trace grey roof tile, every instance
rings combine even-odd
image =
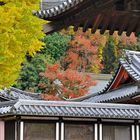
[[[10,113],[12,115],[32,115],[36,116],[40,115],[47,116],[58,116],[77,117],[93,117],[112,118],[125,118],[140,119],[140,106],[138,105],[129,105],[121,104],[93,103],[88,103],[64,102],[55,102],[57,101],[52,102],[48,101],[24,100],[18,100],[14,102],[9,102],[1,103],[0,106],[0,115],[6,115]]]
[[[67,11],[71,8],[78,5],[78,4],[83,2],[85,0],[63,0],[58,2],[58,0],[53,1],[55,2],[47,1],[43,2],[41,5],[42,10],[40,11],[33,11],[33,15],[37,16],[37,17],[46,19],[51,17],[55,15],[61,14],[63,12]],[[48,4],[48,8],[47,9],[44,5],[47,3]]]
[[[120,59],[120,62],[121,64],[128,73],[130,76],[131,77],[136,81],[139,83],[140,83],[140,54],[138,52],[134,52],[133,50],[133,56],[132,54],[132,50],[131,52],[131,56],[129,56],[129,51],[127,51],[126,58],[127,56],[128,60],[123,58]]]
[[[139,89],[137,85],[128,85],[124,86],[118,89],[104,93],[105,94],[100,94],[89,98],[82,101],[83,102],[90,102],[94,103],[105,102],[116,102],[124,99],[133,97],[134,95],[138,95],[139,93]]]
[[[23,91],[13,87],[12,87],[8,89],[4,89],[2,90],[1,88],[0,93],[0,98],[2,98],[4,102],[5,101],[13,100],[20,99],[26,99],[31,100],[35,100],[39,99],[37,100],[41,99],[40,96],[40,94],[27,92],[25,91]]]

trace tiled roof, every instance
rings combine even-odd
[[[140,52],[130,51],[126,51],[126,57],[128,58],[124,59],[125,58],[120,59],[120,62],[121,64],[128,73],[130,76],[131,77],[136,81],[139,83],[140,83]]]
[[[108,103],[115,102],[119,102],[124,100],[125,101],[131,99],[132,97],[140,94],[139,90],[137,85],[127,85],[129,86],[124,86],[118,89],[107,92],[103,94],[100,94],[96,96],[94,96],[90,98],[84,100],[84,102],[100,103],[107,102],[105,103],[110,102]]]
[[[140,119],[140,106],[138,105],[129,105],[121,104],[93,103],[85,103],[69,102],[47,101],[43,101],[23,100],[16,100],[18,101],[5,102],[1,103],[0,106],[0,116],[9,115],[17,115],[40,116],[53,116],[76,117],[81,117],[100,118],[108,118],[135,119]]]
[[[114,75],[110,80],[107,85],[104,89],[104,90],[99,93],[99,94],[104,93],[109,90],[110,87],[115,79],[121,68],[122,66],[134,80],[135,81],[139,83],[140,71],[139,73],[140,69],[140,52],[138,51],[124,50],[123,53],[124,51],[122,58],[120,58],[119,62],[120,64]]]
[[[8,89],[6,89],[0,90],[0,98],[4,100],[5,101],[6,100],[7,101],[11,100],[22,99],[35,100],[40,99],[39,94],[35,93],[32,93],[20,90],[16,88],[12,87]]]
[[[44,32],[47,34],[60,30],[69,26],[74,26],[74,30],[77,31],[79,27],[83,27],[84,32],[91,28],[92,33],[95,33],[97,29],[100,29],[100,34],[104,34],[106,30],[108,30],[110,35],[111,35],[116,31],[118,31],[118,35],[121,35],[124,31],[129,37],[133,31],[137,37],[138,36],[140,31],[139,28],[140,13],[138,12],[139,6],[139,2],[137,1],[129,0],[128,2],[120,0],[64,0],[64,2],[60,2],[56,3],[52,6],[47,8],[43,8],[43,4],[40,11],[33,11],[33,15],[34,15],[40,18],[51,21],[51,22],[44,26]],[[48,2],[48,4],[49,4],[53,2]],[[59,1],[57,0],[52,0],[55,1]],[[138,5],[137,9],[136,5]]]
[[[62,3],[51,8],[45,9],[47,10],[33,11],[33,13],[34,15],[39,17],[40,18],[46,19],[60,14],[64,12],[69,10],[71,8],[75,6],[76,6],[83,1],[85,0],[67,0],[63,2]]]
[[[66,1],[64,0],[41,0],[40,4],[41,10],[44,10],[52,8],[61,4],[62,4],[62,2]]]
[[[127,100],[127,99],[140,94],[140,92],[138,88],[138,86],[136,86],[140,84],[140,52],[136,51],[124,50],[124,57],[120,59],[120,66],[116,72],[116,73],[108,83],[107,85],[102,91],[88,95],[79,98],[73,99],[68,100],[71,101],[77,101],[94,102],[118,102],[124,100],[124,99]],[[122,67],[127,71],[131,78],[133,78],[135,83],[137,83],[138,84],[136,85],[123,85],[125,86],[121,87],[118,89],[111,91],[109,89],[115,79],[117,74],[118,74],[121,67]]]

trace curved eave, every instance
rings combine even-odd
[[[91,28],[93,34],[94,33],[95,33],[97,29],[100,29],[101,34],[103,34],[108,29],[111,36],[115,31],[118,31],[118,35],[121,35],[124,31],[128,37],[133,31],[137,37],[140,32],[140,12],[135,11],[121,10],[117,10],[116,7],[116,2],[120,0],[109,0],[111,1],[105,0],[96,1],[88,0],[67,0],[61,4],[52,8],[47,10],[35,11],[32,13],[36,16],[43,19],[51,21],[52,22],[46,25],[45,24],[44,31],[47,35],[48,34],[52,32],[60,30],[67,27],[71,25],[74,26],[74,31],[78,30],[78,27],[83,27],[84,32],[90,28]]]
[[[31,99],[29,100],[36,100],[34,99],[38,100],[36,99],[40,100],[41,99],[40,94],[27,92],[25,91],[23,91],[19,89],[12,87],[8,88],[10,89],[6,89],[0,90],[0,97],[1,101],[10,101],[20,99],[29,99],[27,100]]]
[[[131,100],[131,98],[140,94],[138,86],[134,84],[128,84],[130,85],[125,85],[115,90],[110,91],[103,94],[98,95],[94,97],[88,98],[90,99],[83,100],[83,102],[87,102],[98,103],[117,103],[128,102],[126,101]]]
[[[108,83],[105,87],[103,87],[105,88],[100,91],[96,93],[87,94],[87,95],[77,98],[71,99],[67,99],[67,101],[83,101],[93,97],[99,96],[103,94],[107,93],[107,91],[109,91],[116,80],[117,76],[118,77],[121,70],[121,66],[119,66],[114,75],[110,80]]]
[[[130,64],[125,60],[124,59],[120,59],[120,62],[124,68],[128,73],[131,78],[135,81],[140,84],[140,72],[139,68],[132,64]],[[140,68],[140,65],[139,66]]]
[[[58,5],[48,9],[44,10],[37,11],[33,11],[33,15],[37,16],[38,17],[43,19],[48,20],[58,19],[59,16],[63,15],[63,16],[69,13],[71,13],[71,12],[76,10],[79,9],[79,5],[83,4],[81,3],[85,4],[85,3],[84,1],[88,2],[89,0],[67,0],[63,2],[61,3],[63,4]]]

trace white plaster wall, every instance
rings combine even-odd
[[[0,140],[4,140],[4,122],[2,121],[0,121]]]

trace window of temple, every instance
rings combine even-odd
[[[115,126],[107,125],[103,125],[103,140],[131,140],[131,126]]]
[[[90,124],[65,124],[65,140],[94,140],[94,125]]]
[[[24,123],[24,140],[55,140],[56,138],[56,123]]]
[[[6,121],[5,124],[5,140],[15,140],[15,122],[13,121]],[[0,135],[1,135],[1,134],[0,133]]]

